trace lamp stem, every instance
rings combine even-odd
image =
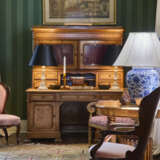
[[[114,68],[114,82],[112,84],[111,89],[115,90],[119,90],[120,88],[118,82],[117,83],[118,77],[118,67],[116,65]]]
[[[48,89],[46,85],[45,80],[46,79],[45,76],[45,66],[42,66],[42,71],[41,78],[40,87],[39,85],[38,89],[43,90],[44,89]]]

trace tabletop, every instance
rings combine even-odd
[[[117,102],[118,105],[116,106],[117,105],[112,106],[109,101],[109,104],[108,101],[102,100],[104,101],[97,101],[96,106],[96,110],[98,114],[107,115],[107,116],[116,117],[125,117],[138,118],[139,107],[135,104],[131,105],[122,105],[122,106]],[[156,118],[160,118],[160,109],[158,109],[157,113]]]

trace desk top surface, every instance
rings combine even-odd
[[[107,89],[109,90],[95,89],[52,89],[42,90],[31,88],[30,88],[25,91],[27,92],[34,92],[39,93],[43,92],[44,93],[49,93],[47,92],[51,93],[54,92],[52,93],[56,92],[60,92],[58,93],[62,92],[66,92],[66,93],[70,92],[74,93],[72,92],[83,92],[81,93],[85,92],[89,92],[91,93],[95,92],[99,92],[104,93],[102,92],[108,93],[106,92],[111,93],[122,93],[123,91],[123,89],[117,90],[113,90]]]
[[[107,102],[106,100],[106,104],[104,100],[103,102],[104,102],[102,106],[102,103],[99,103],[99,100],[96,104],[96,108],[97,108],[99,113],[109,116],[122,116],[129,117],[127,116],[134,117],[132,118],[138,117],[139,106],[135,105],[137,104],[129,105],[125,105],[119,106],[119,104],[116,108],[115,106],[113,107],[109,105],[108,107]],[[160,109],[158,109],[156,116],[156,118],[160,118]]]

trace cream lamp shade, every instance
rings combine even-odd
[[[159,86],[160,82],[160,77],[156,67],[160,67],[160,43],[158,37],[158,35],[154,32],[139,32],[135,33],[129,33],[128,39],[126,41],[118,57],[113,65],[116,66],[128,66],[133,67],[126,75],[126,81],[130,96],[135,99],[136,98],[142,98],[150,93],[156,88]]]
[[[160,67],[160,43],[158,37],[158,35],[154,32],[139,32],[135,33],[130,33],[128,38],[126,42],[119,55],[114,64],[116,66],[123,66],[142,67]]]

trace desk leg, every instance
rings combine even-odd
[[[55,106],[54,111],[54,117],[55,131],[56,136],[55,141],[58,142],[62,142],[61,136],[60,125],[60,107],[62,104],[62,102],[53,102],[55,103],[54,106]]]

